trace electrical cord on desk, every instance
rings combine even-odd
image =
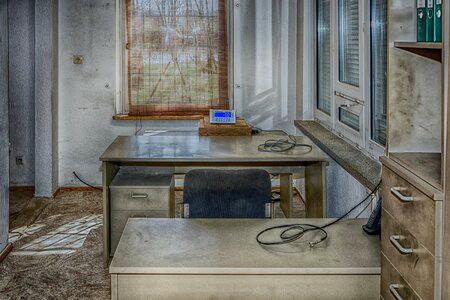
[[[256,237],[256,241],[263,246],[269,246],[286,244],[291,243],[303,237],[305,233],[315,231],[319,231],[322,233],[322,237],[318,240],[309,242],[311,248],[318,244],[323,242],[328,238],[328,234],[325,229],[337,223],[347,216],[368,199],[377,192],[380,187],[382,182],[380,181],[378,184],[362,201],[357,204],[345,214],[339,218],[327,224],[322,226],[318,226],[310,224],[289,224],[270,227],[263,230],[258,233]],[[280,240],[274,241],[265,241],[261,240],[261,236],[265,233],[278,229],[284,229],[280,234]]]
[[[263,152],[277,152],[279,153],[288,151],[297,147],[305,147],[309,150],[304,154],[311,152],[312,150],[312,146],[307,144],[298,144],[295,137],[296,136],[288,135],[289,140],[283,139],[277,139],[279,140],[271,139],[267,140],[262,144],[258,145],[258,151]]]
[[[287,135],[288,139],[271,139],[267,140],[262,144],[258,145],[258,151],[262,152],[266,152],[279,153],[286,152],[297,147],[305,147],[309,150],[305,154],[312,151],[312,146],[308,144],[298,144],[296,140],[295,136],[287,134],[284,130],[264,130],[257,127],[251,126],[252,129],[252,133],[256,134],[260,134],[262,132],[281,132],[286,135]]]

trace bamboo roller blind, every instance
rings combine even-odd
[[[207,113],[210,108],[228,108],[228,69],[226,9],[226,0],[127,0],[126,11],[127,27],[128,91],[129,115],[183,115]]]

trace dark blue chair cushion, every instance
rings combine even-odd
[[[184,186],[183,202],[189,205],[189,218],[266,218],[266,203],[270,203],[271,199],[271,183],[270,176],[265,170],[207,170],[200,169],[190,171],[185,175]]]

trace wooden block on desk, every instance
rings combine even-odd
[[[243,118],[236,118],[236,124],[212,124],[209,122],[209,118],[210,117],[206,116],[200,120],[199,127],[199,135],[202,136],[251,136],[252,129]]]

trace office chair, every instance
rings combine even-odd
[[[263,170],[229,170],[200,169],[190,171],[186,174],[184,182],[183,207],[183,216],[186,218],[267,218],[273,216],[273,205],[271,202],[271,182],[269,174]]]

